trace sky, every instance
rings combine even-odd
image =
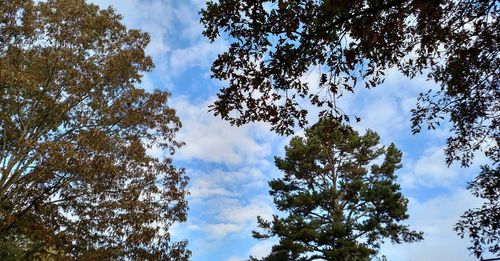
[[[170,106],[177,110],[183,125],[177,139],[187,144],[174,155],[175,165],[186,168],[186,174],[190,177],[188,222],[171,227],[173,238],[177,240],[188,239],[193,261],[227,261],[246,260],[249,256],[262,257],[268,253],[276,239],[260,241],[251,238],[251,231],[257,229],[256,216],[267,218],[278,213],[268,193],[268,181],[281,175],[273,163],[274,156],[283,156],[285,146],[290,138],[277,135],[269,131],[269,125],[262,123],[254,123],[239,127],[232,126],[208,112],[208,108],[223,83],[210,79],[210,66],[215,57],[227,47],[229,39],[220,39],[212,44],[201,35],[203,27],[199,22],[198,12],[205,4],[205,0],[91,0],[103,8],[111,6],[123,16],[123,22],[129,27],[148,32],[151,36],[151,42],[146,50],[156,64],[155,70],[144,75],[140,87],[149,90],[158,89],[171,91]],[[380,133],[382,144],[389,145],[392,141],[404,152],[403,167],[397,172],[403,193],[409,200],[408,210],[411,217],[404,223],[416,230],[423,231],[425,240],[418,243],[393,245],[389,242],[383,245],[380,252],[390,260],[454,260],[473,260],[467,249],[468,241],[457,236],[451,228],[466,209],[478,206],[482,203],[465,189],[466,185],[478,172],[479,165],[487,161],[482,157],[477,157],[472,167],[464,169],[456,165],[446,166],[443,153],[449,125],[445,123],[438,130],[411,135],[411,108],[415,105],[418,93],[438,87],[423,78],[407,79],[396,71],[388,71],[385,83],[371,90],[358,88],[355,94],[343,98],[340,103],[343,109],[362,118],[355,128],[362,133],[368,128]],[[303,79],[313,85],[318,82],[318,73],[313,71]],[[151,150],[151,154],[159,157],[166,156],[166,152]]]

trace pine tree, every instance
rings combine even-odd
[[[386,239],[398,243],[419,241],[423,238],[421,232],[412,231],[400,222],[409,218],[407,211],[408,200],[403,196],[397,183],[395,171],[402,167],[401,163],[402,153],[392,144],[387,147],[379,145],[379,135],[369,129],[364,136],[330,118],[326,118],[305,131],[305,137],[293,137],[285,150],[287,155],[283,158],[275,157],[275,164],[285,175],[281,178],[275,179],[269,182],[271,188],[270,192],[278,209],[286,213],[283,217],[275,215],[271,222],[258,217],[258,223],[263,232],[254,232],[254,238],[264,239],[274,236],[280,237],[279,244],[273,246],[271,254],[262,260],[365,260],[377,254],[381,243]],[[380,161],[383,156],[383,162],[379,164],[374,163]]]

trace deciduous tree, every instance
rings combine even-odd
[[[284,173],[283,177],[270,181],[271,194],[278,209],[286,213],[284,217],[274,216],[272,221],[267,221],[259,217],[258,222],[264,232],[254,232],[254,237],[258,238],[279,237],[279,244],[273,246],[271,254],[262,260],[367,260],[377,254],[381,243],[387,239],[395,243],[414,242],[422,239],[422,233],[410,230],[408,226],[400,223],[409,217],[407,213],[407,199],[400,193],[400,187],[396,182],[396,170],[400,168],[402,153],[392,144],[386,148],[379,144],[379,136],[369,129],[363,136],[330,118],[325,118],[318,123],[305,131],[305,137],[293,137],[285,149],[286,157],[275,159],[276,166]],[[377,160],[382,162],[376,165]]]
[[[173,166],[171,154],[182,144],[174,139],[181,124],[174,110],[167,105],[169,93],[162,91],[147,92],[135,86],[141,81],[141,73],[151,70],[153,63],[144,51],[150,37],[140,30],[128,30],[121,22],[121,17],[110,8],[103,10],[82,0],[0,0],[0,236],[1,244],[8,245],[13,242],[21,250],[23,260],[42,254],[60,255],[77,260],[186,260],[189,255],[185,242],[172,242],[169,229],[174,222],[185,221],[187,205],[185,200],[187,179],[183,170]],[[146,153],[153,146],[166,150],[168,155],[157,158]]]
[[[353,92],[360,83],[369,89],[383,82],[386,69],[397,68],[407,76],[413,77],[427,71],[429,78],[441,85],[441,89],[422,94],[416,107],[413,111],[413,128],[416,133],[427,124],[429,128],[435,128],[436,123],[448,116],[453,125],[447,151],[448,161],[461,160],[465,166],[484,142],[494,142],[498,147],[500,99],[499,74],[499,6],[496,0],[444,0],[438,1],[416,0],[305,0],[222,0],[217,2],[209,1],[201,13],[201,20],[205,27],[204,35],[213,41],[221,35],[228,36],[231,42],[228,49],[219,55],[212,65],[212,77],[228,82],[220,91],[217,99],[211,108],[214,113],[236,125],[240,125],[252,121],[269,121],[276,132],[290,134],[294,125],[305,126],[307,111],[303,103],[315,105],[341,118],[349,118],[350,113],[337,106],[337,99],[346,92]],[[320,71],[319,90],[302,79],[313,69]],[[490,149],[487,153],[499,160],[499,150]]]

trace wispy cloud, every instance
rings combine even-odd
[[[389,260],[458,260],[462,261],[475,259],[470,256],[467,250],[468,240],[460,239],[452,229],[459,217],[466,209],[480,205],[480,200],[474,197],[467,191],[463,189],[458,189],[446,194],[426,200],[419,200],[411,198],[409,204],[409,208],[410,218],[408,222],[413,229],[424,231],[424,240],[418,243],[397,245],[393,245],[388,243],[382,247],[382,254],[387,255]]]
[[[483,155],[478,153],[472,166],[468,168],[461,168],[457,163],[447,166],[444,153],[445,146],[432,146],[425,149],[418,159],[409,159],[405,161],[405,166],[400,177],[402,186],[415,189],[419,187],[436,188],[450,188],[463,186],[465,180],[469,180],[479,173],[479,166],[486,163],[487,159]]]
[[[211,102],[211,100],[204,101],[199,103],[193,103],[184,98],[179,98],[173,101],[173,106],[177,111],[180,116],[183,123],[183,127],[179,134],[179,140],[188,141],[185,147],[180,150],[177,155],[179,159],[188,160],[199,160],[223,164],[254,164],[258,161],[270,155],[271,151],[271,143],[276,136],[271,134],[267,136],[268,139],[262,140],[261,132],[266,131],[263,127],[257,124],[253,124],[240,127],[232,126],[228,123],[218,118],[214,117],[212,113],[208,112],[208,106]]]

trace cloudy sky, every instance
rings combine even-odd
[[[193,261],[226,261],[245,260],[251,255],[259,257],[265,255],[271,248],[273,241],[258,241],[251,238],[251,231],[256,228],[256,216],[270,217],[276,211],[268,194],[267,181],[280,175],[273,163],[273,157],[283,155],[283,147],[289,139],[272,133],[266,124],[259,123],[238,127],[233,127],[209,113],[207,108],[222,84],[210,79],[210,65],[216,54],[227,47],[227,38],[211,43],[201,35],[202,27],[199,23],[198,10],[204,6],[204,0],[91,0],[103,7],[112,6],[123,16],[124,23],[131,28],[138,28],[151,34],[151,42],[147,50],[156,64],[155,70],[144,76],[141,87],[150,90],[157,88],[173,93],[169,104],[177,110],[184,125],[177,138],[186,142],[186,146],[175,154],[175,162],[180,167],[185,167],[191,179],[189,200],[190,206],[188,223],[174,225],[172,232],[175,239],[188,239]],[[424,231],[425,240],[419,243],[398,245],[385,244],[380,252],[392,260],[473,260],[466,249],[468,242],[459,238],[452,230],[453,224],[466,209],[477,206],[481,203],[465,190],[466,182],[478,172],[478,166],[484,159],[478,158],[475,165],[467,170],[456,166],[446,167],[443,154],[444,142],[448,134],[445,123],[441,129],[412,136],[410,129],[410,110],[415,103],[417,93],[437,87],[423,78],[408,80],[396,72],[389,72],[385,83],[373,90],[366,91],[359,88],[356,94],[343,98],[342,105],[345,110],[362,117],[362,121],[355,127],[362,132],[368,128],[378,132],[384,144],[395,143],[404,153],[403,167],[398,173],[403,192],[410,200],[409,207],[410,218],[407,222],[414,229]],[[317,73],[313,71],[304,79],[312,84],[318,81]],[[162,151],[150,151],[159,157]]]

